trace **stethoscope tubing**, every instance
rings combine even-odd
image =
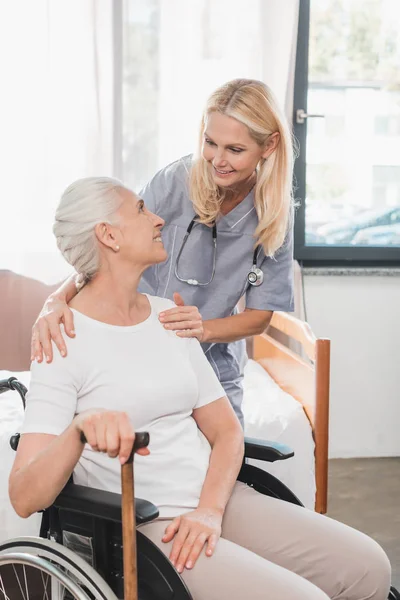
[[[200,282],[193,278],[185,279],[180,276],[178,271],[179,267],[179,262],[184,248],[186,244],[197,218],[198,218],[196,214],[191,221],[187,229],[176,259],[174,272],[177,279],[182,282],[191,285],[203,287],[208,286],[213,280],[215,276],[216,268],[217,242],[217,229],[215,221],[212,230],[212,237],[214,249],[213,250],[213,263],[211,277],[207,282]],[[252,269],[248,276],[248,282],[252,285],[260,285],[260,283],[253,283],[249,278],[250,273],[257,271],[263,274],[261,270],[257,268],[257,260],[259,249],[258,247],[254,249]]]

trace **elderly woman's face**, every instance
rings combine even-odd
[[[167,259],[167,254],[162,242],[161,229],[165,223],[163,219],[152,213],[145,206],[144,201],[131,191],[123,189],[119,192],[123,198],[123,202],[118,212],[120,219],[119,229],[120,247],[120,256],[141,267],[145,267],[162,262]]]

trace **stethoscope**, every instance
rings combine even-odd
[[[179,281],[194,286],[208,286],[213,280],[215,275],[216,267],[217,241],[217,230],[216,223],[214,223],[212,229],[213,251],[213,263],[211,277],[207,282],[200,282],[193,278],[185,279],[181,277],[178,272],[179,266],[179,261],[187,241],[197,218],[197,214],[190,222],[183,240],[182,244],[178,253],[175,265],[175,275]],[[256,287],[260,286],[263,283],[264,277],[263,271],[257,267],[257,258],[259,249],[258,247],[254,250],[253,259],[253,263],[251,269],[247,275],[246,279],[249,284]]]

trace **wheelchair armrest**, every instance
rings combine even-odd
[[[60,494],[56,499],[53,506],[58,509],[66,509],[74,512],[83,513],[87,515],[117,522],[121,522],[122,518],[121,505],[121,495],[119,494],[79,485],[68,483]],[[135,498],[136,518],[137,524],[147,523],[157,518],[159,514],[158,508],[150,502],[139,498]]]
[[[254,438],[245,437],[245,450],[244,457],[261,460],[269,462],[274,462],[278,460],[284,460],[294,456],[294,451],[289,447],[283,444]]]

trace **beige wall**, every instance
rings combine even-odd
[[[330,436],[330,457],[400,456],[400,275],[388,276],[334,276],[306,275],[304,281],[308,320],[316,335],[332,339],[331,369]]]

